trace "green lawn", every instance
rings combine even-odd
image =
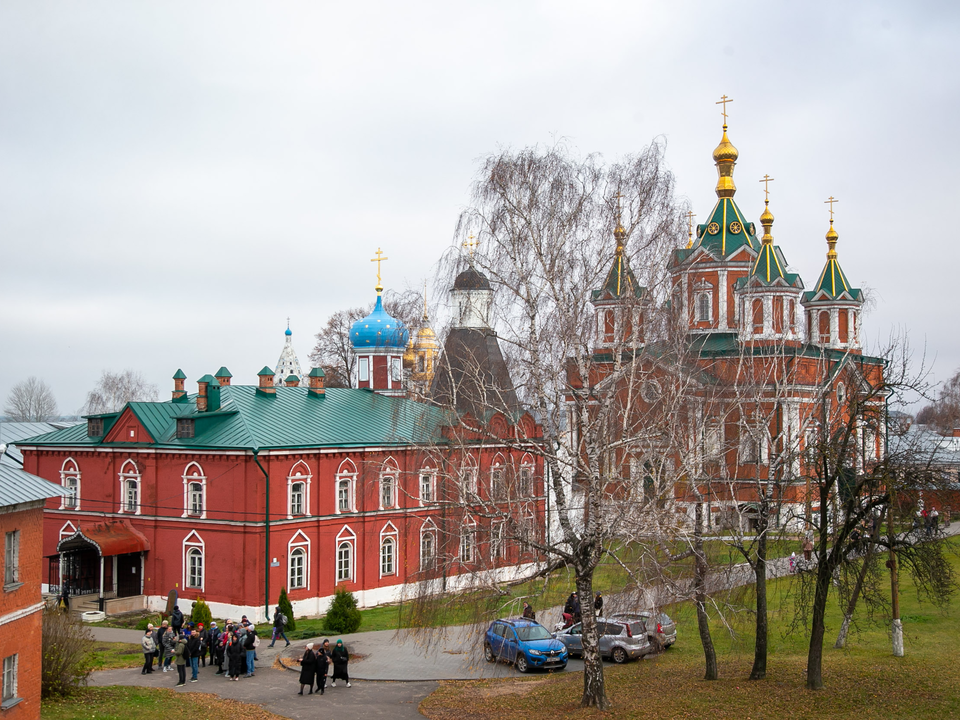
[[[99,687],[82,689],[69,698],[43,701],[41,709],[42,720],[143,720],[281,720],[280,716],[268,712],[257,706],[217,697],[213,695],[197,693],[181,694],[169,689],[157,689],[130,687]]]
[[[142,667],[144,663],[142,645],[136,644],[101,642],[91,641],[90,664],[94,670],[102,670],[119,668]]]
[[[843,650],[833,650],[841,615],[835,602],[830,603],[824,647],[824,691],[811,692],[804,689],[807,639],[802,629],[789,632],[794,613],[795,577],[770,582],[771,623],[768,677],[763,681],[747,681],[753,658],[753,617],[749,611],[735,608],[749,605],[751,592],[739,591],[724,616],[728,628],[714,610],[711,626],[719,657],[721,680],[710,682],[703,681],[703,659],[693,608],[687,603],[670,609],[679,622],[678,644],[657,658],[620,666],[605,665],[608,694],[615,706],[609,714],[579,708],[583,675],[573,673],[535,676],[516,680],[446,683],[422,703],[420,710],[433,719],[508,716],[533,720],[562,717],[607,717],[776,718],[937,718],[960,717],[960,664],[957,660],[960,643],[960,596],[945,611],[921,602],[907,577],[902,580],[901,604],[906,650],[905,658],[892,657],[887,625],[864,625]],[[955,555],[951,558],[955,572],[960,573],[960,562]],[[960,548],[960,541],[951,541],[954,551]]]

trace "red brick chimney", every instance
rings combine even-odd
[[[325,374],[322,368],[317,367],[312,369],[308,375],[309,396],[321,398],[325,396]]]
[[[176,373],[173,377],[175,386],[172,395],[172,400],[175,402],[186,402],[186,393],[184,384],[185,382],[186,376],[181,369],[178,369]]]
[[[259,381],[258,394],[261,394],[269,396],[275,396],[276,390],[274,383],[274,371],[265,366],[258,374]]]
[[[284,381],[284,385],[287,387],[295,387],[299,385],[300,380],[296,375],[290,374]]]

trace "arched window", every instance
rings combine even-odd
[[[309,573],[310,540],[303,532],[298,530],[288,542],[288,589],[299,589],[308,588],[310,580]]]
[[[708,292],[699,292],[695,297],[695,316],[697,322],[711,322],[712,309],[711,294]]]
[[[849,343],[848,326],[848,313],[844,311],[838,312],[838,328],[839,342],[844,343]]]
[[[503,457],[498,454],[494,459],[490,469],[490,498],[493,500],[501,500],[506,498],[506,489],[505,470]]]
[[[758,335],[762,335],[764,331],[764,312],[762,299],[757,298],[752,301],[753,334]]]
[[[205,578],[204,565],[205,546],[203,541],[196,531],[191,531],[183,542],[183,551],[184,565],[183,580],[185,588],[203,591]]]
[[[61,469],[61,484],[68,493],[61,498],[61,509],[80,510],[80,472],[77,463],[71,458],[67,458],[63,463]]]
[[[192,462],[187,465],[182,476],[184,484],[184,508],[183,517],[195,517],[204,518],[206,514],[206,504],[205,500],[206,478],[201,467],[196,462]]]
[[[383,464],[381,468],[379,482],[379,496],[380,509],[390,509],[397,507],[397,479],[399,475],[398,467],[392,458],[388,458]]]
[[[380,572],[381,576],[391,575],[395,573],[395,553],[396,543],[393,538],[389,537],[383,540],[380,550]]]
[[[525,454],[521,460],[519,471],[518,483],[520,496],[525,498],[534,497],[536,493],[533,480],[534,468],[534,463],[531,455]]]
[[[310,469],[303,460],[299,460],[292,467],[287,476],[288,494],[288,518],[309,514],[309,492],[312,475]]]
[[[140,514],[141,507],[140,490],[141,475],[136,463],[132,460],[128,460],[123,463],[119,476],[120,480],[120,513]]]
[[[354,570],[354,550],[356,539],[356,535],[349,526],[345,526],[338,535],[336,541],[337,552],[336,559],[336,582],[352,581],[355,577]]]
[[[459,558],[460,562],[465,564],[472,563],[474,559],[476,539],[476,523],[469,517],[462,527],[460,535]]]
[[[461,467],[460,478],[460,496],[461,502],[468,501],[472,498],[476,497],[478,493],[478,481],[479,473],[476,461],[470,456],[466,456]]]
[[[335,488],[336,486],[336,513],[347,513],[354,512],[356,508],[355,503],[355,487],[357,471],[355,465],[350,460],[344,460],[341,464],[336,477]]]
[[[435,532],[431,530],[421,533],[420,542],[420,570],[429,570],[434,568],[436,563],[435,540]]]
[[[818,320],[819,343],[824,344],[829,344],[831,339],[830,322],[830,313],[825,310],[819,313]]]
[[[775,333],[782,334],[784,330],[784,299],[780,296],[775,296],[772,301],[773,323],[773,329]]]
[[[421,506],[436,502],[436,471],[428,467],[423,467],[419,474],[419,500]]]

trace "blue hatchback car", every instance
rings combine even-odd
[[[484,642],[484,657],[489,662],[500,660],[513,663],[519,672],[524,673],[531,669],[565,669],[569,654],[563,643],[559,641],[544,627],[533,620],[519,618],[495,620],[486,631]]]

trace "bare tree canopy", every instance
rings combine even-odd
[[[960,426],[960,368],[954,374],[942,387],[936,401],[920,410],[917,416],[917,423],[932,425],[939,433],[946,434]]]
[[[466,271],[459,248],[446,259],[447,283],[457,289],[456,275],[467,292],[492,293],[493,310],[472,315],[464,310],[472,301],[462,297],[460,315],[485,320],[472,326],[481,334],[486,321],[499,338],[517,394],[518,409],[495,387],[470,395],[473,406],[486,397],[487,406],[469,412],[473,420],[527,412],[543,426],[543,442],[532,447],[519,436],[514,449],[537,454],[545,467],[555,526],[532,531],[528,518],[529,492],[514,489],[511,478],[491,469],[489,487],[478,488],[469,467],[461,470],[461,503],[467,513],[489,524],[490,563],[506,544],[537,553],[546,568],[571,567],[583,605],[584,706],[608,707],[593,602],[593,573],[603,557],[624,544],[624,529],[638,527],[637,514],[652,505],[642,492],[644,472],[626,478],[610,457],[622,458],[627,446],[643,457],[661,414],[648,413],[640,423],[639,393],[620,392],[648,367],[639,315],[644,315],[643,328],[657,327],[659,306],[664,298],[667,255],[682,240],[681,215],[673,197],[674,179],[664,166],[662,144],[654,143],[640,154],[609,165],[596,156],[577,158],[561,146],[500,153],[485,160],[473,188],[472,206],[461,215],[457,235],[469,247],[478,246]],[[612,293],[624,318],[637,318],[636,332],[620,332],[603,354],[596,354],[596,321],[590,305]],[[476,586],[489,586],[491,573],[477,571]],[[469,377],[450,382],[467,388]],[[476,374],[483,385],[483,367],[477,363]],[[450,556],[451,572],[459,558]]]
[[[158,390],[156,385],[147,382],[141,373],[128,369],[118,373],[105,370],[94,389],[88,392],[85,404],[81,410],[81,414],[94,414],[115,412],[121,409],[126,403],[136,401],[156,401],[158,397]]]
[[[4,406],[4,414],[10,421],[27,422],[41,422],[53,419],[58,415],[58,407],[52,391],[44,381],[32,376],[27,379],[19,382],[13,387]]]

